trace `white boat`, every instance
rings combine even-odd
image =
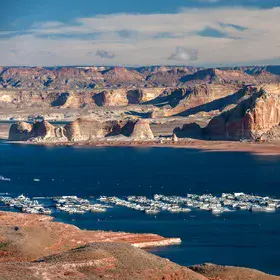
[[[97,207],[93,207],[89,210],[92,212],[97,212],[95,213],[101,212],[99,213],[106,212],[106,208]]]
[[[168,211],[172,213],[180,213],[181,211],[181,209],[180,208],[176,208],[172,207],[173,208],[169,208]]]
[[[181,208],[181,212],[191,212],[191,209],[189,208]]]
[[[219,208],[212,208],[212,214],[215,215],[219,215],[223,213],[223,210]]]
[[[263,212],[264,210],[265,209],[261,206],[257,205],[253,205],[250,209],[252,212]]]
[[[275,212],[276,210],[276,208],[275,207],[267,206],[269,207],[265,207],[262,209],[266,212]]]
[[[144,213],[149,214],[158,214],[160,211],[156,209],[148,209],[144,211],[146,212]]]

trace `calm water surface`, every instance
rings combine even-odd
[[[11,182],[0,181],[0,192],[8,192],[13,195],[23,194],[33,196],[77,195],[83,197],[106,195],[124,196],[129,195],[142,195],[151,196],[157,193],[168,195],[184,195],[188,193],[211,193],[217,196],[223,192],[244,192],[267,196],[280,197],[280,156],[258,156],[245,153],[203,152],[186,149],[158,148],[111,148],[42,147],[6,144],[2,142],[0,146],[0,175],[11,178]],[[233,213],[226,213],[217,217],[208,212],[197,211],[177,214],[161,213],[155,217],[121,207],[115,207],[106,213],[78,215],[69,215],[59,212],[53,213],[57,220],[75,224],[81,228],[136,232],[150,232],[172,237],[181,237],[183,245],[151,250],[156,254],[183,265],[189,265],[208,262],[249,267],[280,275],[280,211],[273,213],[254,213],[238,211]],[[39,178],[41,182],[34,182],[33,178]]]

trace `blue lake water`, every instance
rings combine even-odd
[[[280,156],[258,156],[247,153],[217,152],[206,152],[187,149],[114,147],[102,148],[56,147],[46,147],[8,144],[0,142],[0,175],[11,178],[11,181],[0,181],[0,192],[8,192],[13,195],[43,196],[74,195],[85,197],[104,195],[114,196],[141,195],[152,196],[157,193],[168,195],[185,195],[189,193],[211,193],[217,196],[223,192],[243,192],[266,196],[280,197]],[[149,232],[171,237],[180,237],[183,241],[182,245],[150,250],[151,252],[183,265],[189,265],[207,262],[249,267],[280,275],[280,211],[273,213],[255,213],[239,211],[214,217],[210,212],[196,211],[182,214],[160,213],[156,217],[121,207],[115,207],[104,213],[90,213],[82,215],[69,215],[56,211],[54,215],[57,220],[74,224],[82,228],[145,233]],[[39,178],[40,182],[34,182],[33,178]]]

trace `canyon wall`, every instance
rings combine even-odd
[[[62,67],[53,68],[31,67],[0,67],[0,107],[6,106],[17,107],[56,107],[63,106],[69,108],[81,108],[87,106],[125,106],[129,104],[140,104],[151,101],[164,101],[164,97],[168,97],[166,101],[173,108],[167,112],[161,112],[164,117],[182,113],[192,107],[201,105],[234,93],[243,86],[248,84],[273,83],[280,82],[280,76],[277,71],[267,67],[244,68],[234,69],[229,68],[219,69],[204,69],[192,67],[149,67],[135,68],[113,67]],[[183,96],[176,96],[181,88]]]
[[[280,84],[272,84],[270,85],[266,85],[262,87],[258,87],[254,88],[254,93],[248,98],[242,101],[235,107],[213,118],[209,123],[205,129],[206,135],[211,139],[228,139],[232,140],[249,139],[255,140],[260,139],[262,135],[267,134],[271,130],[278,126],[280,122]]]

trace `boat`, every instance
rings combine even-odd
[[[264,207],[263,210],[266,212],[275,212],[276,210],[276,208],[271,206],[266,206],[268,207]]]
[[[98,212],[103,213],[101,212],[106,212],[106,208],[94,207],[93,206],[90,210],[90,212]]]
[[[157,209],[146,209],[145,212],[147,214],[158,214],[160,211]]]
[[[215,215],[219,215],[223,213],[223,210],[220,208],[212,208],[212,214]]]
[[[252,207],[251,205],[250,211],[255,212],[263,212],[264,210],[262,206],[257,205],[253,205]]]

